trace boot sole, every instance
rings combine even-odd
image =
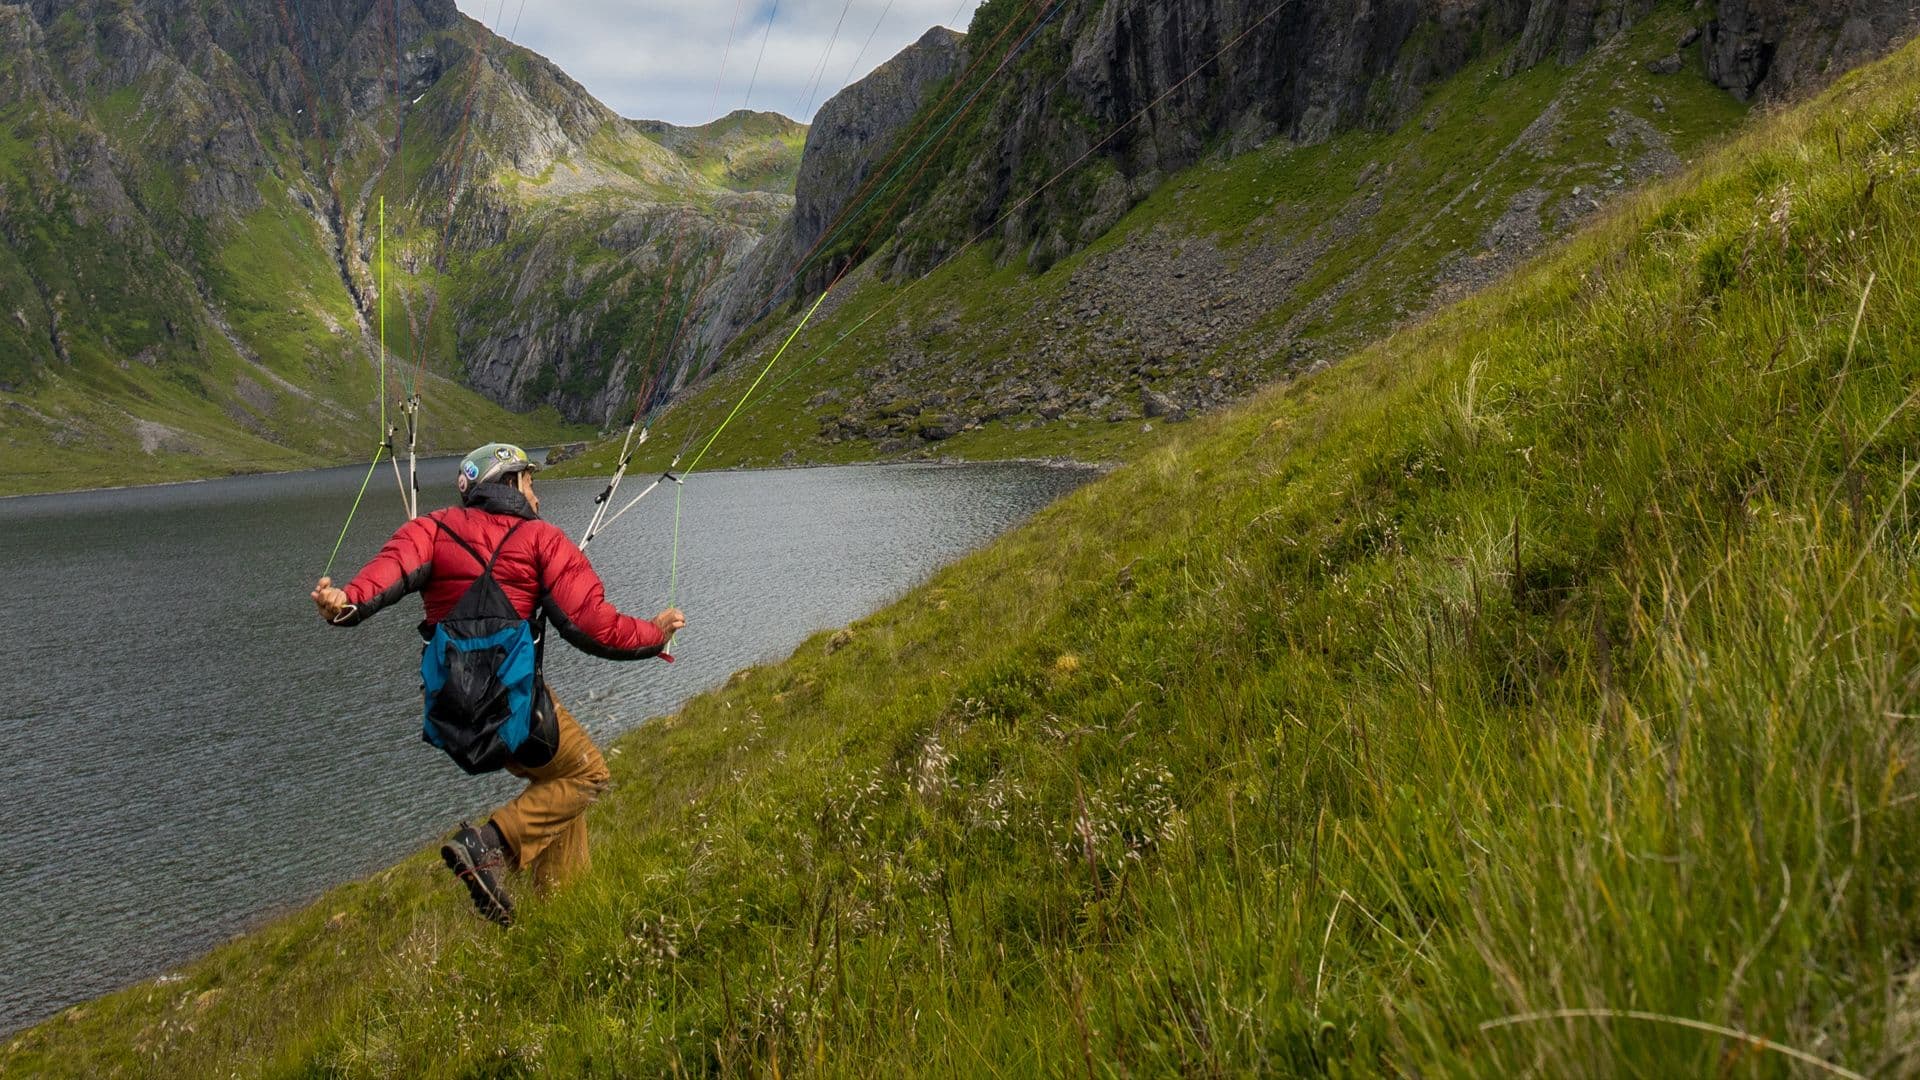
[[[462,845],[450,842],[441,848],[441,856],[448,869],[467,886],[474,906],[481,915],[503,926],[512,926],[512,911],[505,899],[487,884],[482,874]]]

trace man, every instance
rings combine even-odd
[[[532,487],[534,464],[520,447],[498,443],[480,447],[463,460],[457,483],[463,504],[417,518],[402,527],[342,591],[323,576],[310,595],[331,625],[354,626],[413,591],[422,591],[426,617],[420,631],[431,643],[423,655],[423,682],[428,695],[422,738],[444,749],[472,773],[502,767],[531,783],[478,830],[465,823],[442,850],[443,861],[467,885],[477,910],[498,923],[511,925],[512,904],[501,878],[503,869],[525,869],[542,893],[579,875],[590,866],[584,811],[609,781],[601,753],[570,713],[555,700],[539,674],[539,628],[549,621],[571,645],[608,660],[633,660],[659,656],[686,620],[673,608],[648,621],[624,615],[605,600],[602,583],[581,551],[556,527],[538,518],[539,500]],[[447,674],[445,666],[500,664],[516,650],[512,644],[463,652],[447,645],[446,631],[491,601],[489,627],[505,627],[504,636],[473,642],[486,647],[517,632],[528,642],[526,673],[488,671],[495,721],[461,728],[468,705],[435,704],[440,680],[473,682],[471,669]],[[522,678],[527,691],[514,698],[498,684]]]

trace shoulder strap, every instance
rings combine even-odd
[[[483,573],[490,574],[494,564],[512,538],[526,522],[523,518],[514,524],[502,538],[490,557],[484,563]]]
[[[477,562],[484,566],[489,565],[489,560],[483,556],[467,541],[438,518],[434,518],[440,531],[452,539],[461,547]]]
[[[483,556],[466,540],[436,517],[436,523],[441,531],[451,538],[469,554],[474,560],[482,565],[482,576],[490,574],[496,561],[514,535],[527,521],[522,520],[515,523],[501,539],[491,555]]]

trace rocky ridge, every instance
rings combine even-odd
[[[1671,15],[1676,5],[1646,0],[1317,0],[1275,6],[1262,0],[1183,0],[1173,5],[1071,0],[988,93],[977,139],[960,148],[909,205],[920,207],[894,229],[894,270],[909,277],[938,262],[960,242],[1010,209],[1028,190],[1019,179],[1045,177],[1090,153],[1098,166],[1012,213],[999,232],[1006,249],[1041,269],[1097,237],[1172,174],[1212,154],[1244,152],[1277,137],[1308,145],[1352,129],[1392,129],[1416,116],[1427,90],[1477,60],[1500,55],[1507,75],[1548,63],[1572,65],[1657,12]],[[1806,4],[1764,0],[1731,0],[1712,9],[1688,8],[1694,32],[1659,59],[1700,66],[1709,80],[1743,99],[1797,95],[1876,54],[1920,26],[1916,0],[1821,0]],[[1031,17],[1019,0],[999,0],[982,6],[975,34]],[[1127,122],[1150,103],[1155,107],[1136,124]],[[1222,62],[1194,70],[1216,54]]]
[[[1739,101],[1799,95],[1894,43],[1920,23],[1914,0],[1831,0],[1805,5],[1733,0],[1714,9],[1648,0],[1500,0],[1296,3],[1281,9],[1242,0],[1189,0],[1166,6],[1070,1],[984,97],[969,137],[954,142],[892,222],[858,221],[848,233],[879,229],[861,277],[902,288],[951,257],[965,240],[995,222],[994,256],[1040,273],[1073,259],[1064,278],[1003,298],[1010,313],[961,311],[932,301],[868,334],[873,362],[808,402],[823,442],[868,441],[883,453],[911,450],[999,421],[1014,425],[1155,420],[1221,404],[1282,372],[1308,367],[1387,327],[1484,284],[1603,206],[1613,193],[1678,167],[1713,116],[1738,117],[1699,90]],[[1410,211],[1407,174],[1455,150],[1434,138],[1408,161],[1385,157],[1363,167],[1349,196],[1304,205],[1277,194],[1251,241],[1163,223],[1104,244],[1116,224],[1186,170],[1216,168],[1258,148],[1276,159],[1359,132],[1369,138],[1443,123],[1431,95],[1462,72],[1492,64],[1488,77],[1521,82],[1564,68],[1570,76],[1480,159],[1465,154],[1451,177],[1426,177]],[[764,299],[805,249],[787,237],[819,233],[797,217],[745,261],[734,290]],[[1016,0],[993,0],[974,20],[974,46],[1029,14]],[[706,347],[728,339],[745,320],[737,298],[706,316]],[[848,254],[831,251],[788,295],[811,296]],[[1086,156],[1062,184],[1023,204],[1038,182]],[[803,174],[797,199],[832,206]],[[1373,245],[1371,258],[1341,261],[1355,244]],[[1382,218],[1407,222],[1404,233],[1373,228]],[[1236,41],[1221,62],[1189,72]],[[1389,267],[1414,278],[1383,281]]]

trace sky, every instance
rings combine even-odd
[[[964,31],[978,0],[458,0],[459,9],[502,35],[549,58],[615,111],[627,117],[696,125],[743,107],[778,112],[803,121],[851,79],[857,80],[937,24]]]

